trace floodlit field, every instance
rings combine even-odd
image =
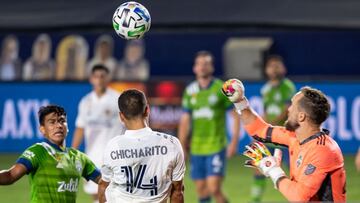
[[[231,203],[239,203],[248,202],[250,198],[250,188],[252,181],[252,170],[243,167],[244,157],[238,156],[229,161],[227,169],[227,175],[225,181],[224,190],[228,197]],[[0,186],[0,203],[10,203],[12,202],[23,203],[29,202],[30,190],[27,177],[25,177],[13,185],[9,186]],[[349,202],[360,202],[360,173],[357,173],[354,166],[354,156],[346,156],[345,161],[347,176],[347,196]],[[185,203],[197,203],[197,200],[194,186],[190,179],[187,173],[185,181]],[[275,191],[272,186],[272,182],[268,181],[267,188],[264,198],[264,202],[286,202],[279,192]],[[0,169],[8,168],[16,160],[17,156],[13,154],[9,155],[0,154]],[[78,198],[78,203],[90,203],[91,199],[83,191],[81,186]]]

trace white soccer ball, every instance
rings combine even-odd
[[[121,37],[125,39],[138,39],[142,37],[150,29],[151,23],[151,17],[147,9],[142,5],[136,2],[127,2],[120,5],[116,10],[113,16],[113,26],[117,34]]]

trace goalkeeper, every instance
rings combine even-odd
[[[244,154],[252,158],[245,164],[256,167],[266,176],[271,178],[276,189],[278,189],[287,200],[292,202],[323,201],[346,202],[346,192],[345,183],[346,179],[343,156],[339,147],[329,134],[329,131],[320,128],[321,124],[326,120],[330,112],[330,105],[325,95],[319,90],[308,87],[304,87],[292,97],[290,106],[288,109],[288,118],[285,123],[285,127],[273,126],[267,123],[250,108],[244,93],[244,87],[240,81],[235,79],[232,79],[225,82],[222,89],[224,93],[234,104],[238,112],[247,132],[255,139],[262,142],[282,145],[289,147],[290,157],[290,173],[287,177],[279,164],[279,156],[267,156],[262,158],[261,154],[267,154],[266,147],[255,143],[247,148]]]

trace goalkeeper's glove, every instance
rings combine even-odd
[[[241,114],[241,111],[248,107],[249,105],[248,101],[245,96],[245,89],[243,84],[240,80],[236,79],[230,79],[225,82],[224,83],[222,89],[223,94],[232,102],[234,103],[235,109],[236,107],[238,113]]]
[[[273,157],[270,152],[264,144],[260,142],[255,142],[251,144],[246,146],[246,149],[243,154],[249,158],[251,159],[245,161],[245,165],[246,167],[250,167],[257,168],[261,173],[267,177],[270,177],[274,184],[274,188],[278,189],[278,182],[281,178],[286,177],[285,173],[284,172],[280,167],[281,163],[282,153],[280,149],[275,149]]]

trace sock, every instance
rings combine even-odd
[[[211,201],[211,197],[209,196],[210,197],[201,198],[199,199],[199,203],[210,203]]]
[[[261,175],[255,175],[254,177],[254,181],[251,190],[251,202],[252,202],[256,203],[261,202],[262,197],[266,186],[266,177]]]

